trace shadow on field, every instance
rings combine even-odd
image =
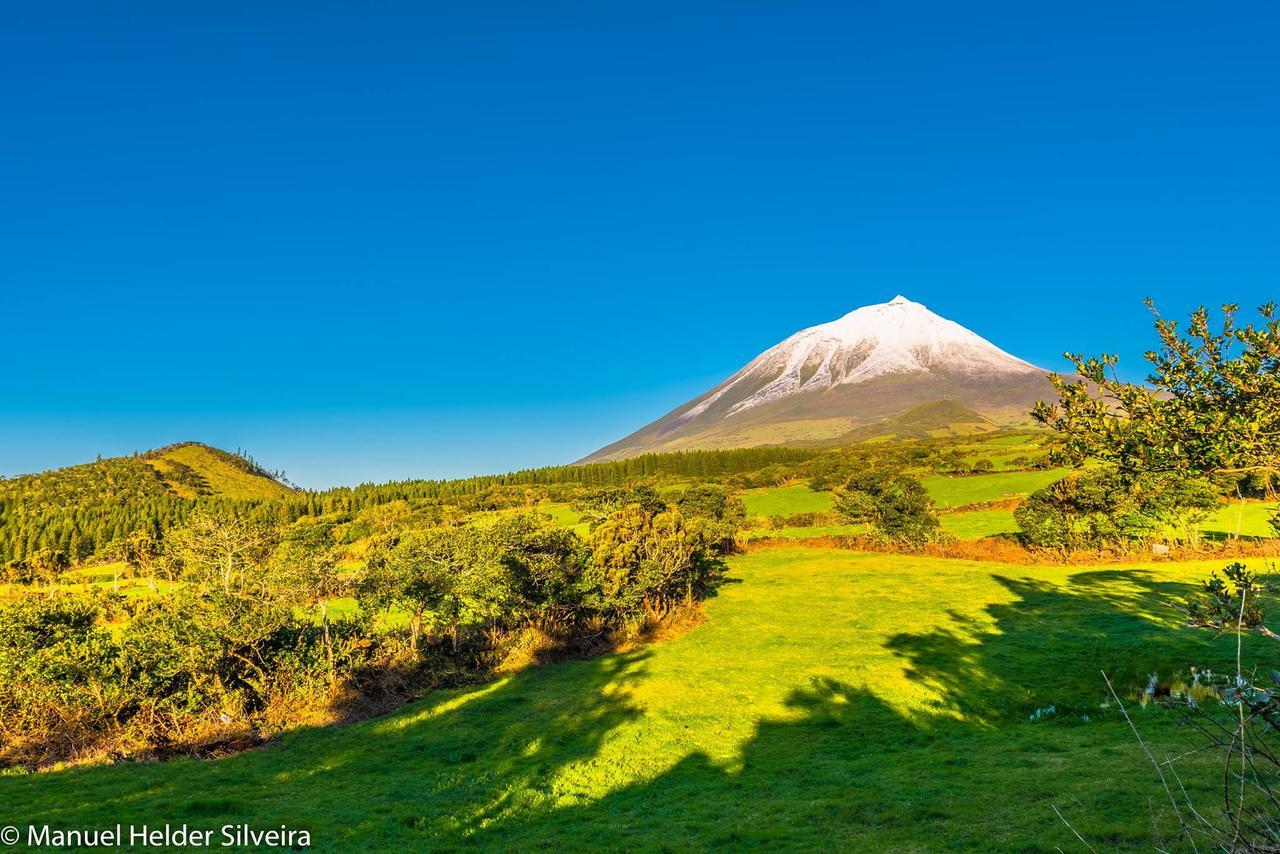
[[[908,678],[927,684],[937,695],[934,712],[961,715],[970,720],[1021,720],[1052,703],[1058,715],[1095,713],[1106,692],[1100,672],[1105,671],[1125,700],[1137,696],[1154,673],[1163,682],[1187,672],[1191,665],[1203,664],[1206,654],[1226,664],[1226,647],[1218,644],[1211,653],[1207,635],[1184,627],[1180,609],[1194,585],[1156,580],[1148,571],[1107,569],[1077,572],[1065,587],[1030,578],[992,577],[1014,597],[1009,603],[987,605],[982,620],[951,612],[953,626],[919,634],[903,633],[891,637],[885,645],[906,661]]]
[[[646,672],[652,649],[532,668],[476,689],[437,692],[385,718],[350,727],[295,732],[269,747],[216,762],[83,769],[0,781],[7,813],[22,820],[86,826],[132,819],[216,827],[228,821],[310,828],[322,848],[612,848],[792,846],[1075,849],[1074,839],[1051,813],[1050,802],[1065,807],[1079,830],[1101,846],[1149,845],[1153,823],[1164,823],[1152,779],[1123,725],[1098,707],[1106,692],[1098,672],[1104,668],[1123,692],[1146,684],[1148,672],[1168,674],[1194,663],[1224,666],[1234,649],[1181,627],[1168,602],[1186,596],[1188,586],[1161,582],[1140,571],[1102,570],[1075,573],[1066,585],[996,575],[1010,599],[987,607],[979,619],[953,613],[949,626],[912,633],[912,613],[901,614],[902,631],[881,642],[903,661],[909,678],[932,689],[929,705],[904,709],[869,686],[816,677],[790,691],[783,720],[761,720],[732,761],[715,760],[690,743],[642,741],[628,725],[645,714],[632,693]],[[643,760],[630,767],[582,770],[611,738],[611,751]],[[1033,724],[1027,718],[1051,705],[1057,712]],[[818,602],[811,619],[825,617]]]
[[[996,577],[1014,599],[985,609],[987,621],[952,614],[953,627],[892,636],[885,644],[906,662],[909,678],[929,685],[939,697],[928,709],[902,711],[875,694],[875,688],[818,677],[791,692],[786,704],[793,717],[761,723],[736,762],[717,762],[702,752],[691,753],[653,780],[622,786],[589,803],[511,815],[506,821],[473,827],[465,838],[484,847],[553,847],[565,837],[608,840],[611,847],[663,848],[823,846],[836,849],[889,846],[960,849],[1076,850],[1080,844],[1052,812],[1051,803],[1071,812],[1073,824],[1096,845],[1143,848],[1177,829],[1148,766],[1118,715],[1099,709],[1107,694],[1100,673],[1104,668],[1122,693],[1135,695],[1153,672],[1166,676],[1194,664],[1228,665],[1233,651],[1179,625],[1172,605],[1186,596],[1191,585],[1156,581],[1145,571],[1104,570],[1077,573],[1066,587],[1025,578]],[[1202,777],[1185,781],[1190,792],[1213,807],[1217,782],[1210,764]],[[1167,744],[1185,739],[1165,714],[1154,725]],[[1055,710],[1033,723],[1029,717],[1049,707]]]

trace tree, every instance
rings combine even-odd
[[[920,546],[937,536],[940,522],[933,510],[933,503],[923,485],[916,479],[903,474],[874,469],[854,475],[842,490],[836,492],[833,499],[833,510],[849,522],[869,524],[874,533],[887,539],[911,546]]]
[[[1137,504],[1132,495],[1108,471],[1078,472],[1060,479],[1033,493],[1014,510],[1014,517],[1028,545],[1059,552],[1065,558],[1076,550],[1113,545],[1124,548],[1130,534],[1141,529]]]
[[[253,571],[261,564],[278,540],[278,531],[267,523],[227,513],[200,511],[191,515],[186,526],[172,530],[166,540],[166,553],[181,566],[183,574],[204,588],[216,587],[227,593],[243,591],[249,581],[257,578]]]
[[[477,524],[406,531],[395,543],[378,548],[368,556],[366,574],[360,587],[362,597],[380,607],[399,606],[410,613],[410,648],[416,657],[419,637],[426,630],[448,634],[456,651],[461,631],[487,623],[493,624],[522,606],[521,581],[510,558],[511,543],[527,525],[536,524],[518,517],[491,525]]]
[[[300,603],[320,612],[323,638],[331,681],[333,677],[334,654],[328,612],[328,600],[343,593],[346,588],[338,573],[338,556],[333,535],[335,524],[332,520],[301,522],[286,532],[267,563],[267,586],[271,593],[290,603]]]
[[[134,571],[146,574],[149,580],[150,586],[154,591],[154,566],[162,551],[160,541],[150,530],[140,529],[133,532],[121,540],[112,541],[105,550],[106,555],[112,559],[113,577],[113,590],[119,593],[119,581],[120,575],[118,564],[122,562]]]
[[[1141,476],[1136,483],[1141,512],[1169,529],[1173,539],[1195,545],[1199,540],[1200,535],[1199,526],[1222,502],[1219,488],[1205,478],[1186,477],[1174,474]]]
[[[675,507],[689,524],[702,527],[702,536],[709,548],[717,554],[725,555],[734,551],[736,547],[736,537],[745,520],[745,510],[741,499],[726,492],[724,487],[714,484],[696,484],[683,491],[676,500]]]
[[[1216,474],[1258,474],[1270,481],[1280,475],[1280,325],[1273,302],[1260,307],[1261,324],[1240,326],[1236,322],[1237,305],[1224,305],[1221,326],[1212,330],[1208,311],[1201,307],[1191,314],[1185,336],[1176,323],[1156,316],[1155,325],[1161,346],[1145,355],[1152,368],[1146,386],[1121,382],[1113,373],[1118,360],[1113,354],[1092,358],[1071,354],[1079,380],[1050,377],[1060,398],[1056,403],[1038,403],[1032,413],[1035,419],[1063,436],[1063,456],[1077,464],[1091,458],[1112,464],[1120,477],[1129,478],[1142,473],[1169,473],[1200,478]]]
[[[546,527],[537,523],[531,515],[516,517],[493,531],[495,535],[504,539],[502,562],[511,574],[518,597],[512,600],[526,613],[512,615],[535,620],[543,627],[561,626],[576,617],[582,600],[581,581],[590,560],[590,552],[581,539],[573,531]]]
[[[1115,376],[1116,356],[1089,357],[1067,354],[1076,365],[1077,381],[1052,377],[1059,401],[1036,404],[1034,419],[1059,432],[1064,443],[1060,456],[1077,464],[1096,459],[1112,466],[1116,478],[1130,485],[1152,475],[1181,479],[1212,478],[1253,479],[1269,492],[1280,473],[1280,325],[1273,302],[1259,307],[1260,323],[1238,326],[1236,304],[1225,305],[1216,330],[1203,306],[1192,313],[1184,335],[1175,323],[1156,316],[1155,325],[1160,345],[1145,356],[1152,367],[1145,386],[1122,382]],[[1186,831],[1193,848],[1197,846],[1192,830],[1206,832],[1203,841],[1222,850],[1258,850],[1274,846],[1280,802],[1269,787],[1277,766],[1276,754],[1262,739],[1274,737],[1280,707],[1278,685],[1260,688],[1246,678],[1237,645],[1237,669],[1232,683],[1221,692],[1222,704],[1236,720],[1231,728],[1215,720],[1200,728],[1209,745],[1223,749],[1227,828],[1220,831],[1191,808],[1198,825]],[[1225,580],[1213,575],[1187,607],[1188,624],[1240,635],[1251,629],[1269,635],[1256,599],[1262,588],[1243,566],[1235,563],[1224,570]],[[1261,793],[1261,804],[1246,807],[1246,791]],[[1191,714],[1209,715],[1212,704],[1195,705]],[[1166,771],[1151,757],[1163,781]],[[1194,507],[1198,499],[1188,498],[1185,506]],[[1176,812],[1178,799],[1168,792]]]
[[[579,498],[572,505],[592,527],[598,525],[607,515],[630,505],[639,505],[646,513],[656,514],[669,509],[666,500],[652,487],[646,485],[632,486],[610,487],[589,492]]]
[[[71,565],[67,555],[59,549],[43,549],[30,555],[26,562],[34,580],[48,582],[48,595],[52,598],[56,591],[58,579]]]
[[[706,591],[719,569],[719,564],[711,558],[702,528],[689,525],[677,509],[655,513],[637,502],[611,512],[593,531],[591,539],[592,559],[584,580],[589,593],[588,598],[596,608],[625,617],[643,613],[653,620],[662,620],[681,599],[690,604],[695,596]]]
[[[1163,474],[1141,474],[1128,479],[1120,477],[1111,465],[1071,474],[1035,492],[1013,511],[1023,538],[1028,545],[1059,552],[1064,558],[1075,550],[1113,547],[1126,552],[1133,541],[1155,536],[1194,542],[1198,536],[1198,525],[1220,501],[1216,490],[1207,480]]]

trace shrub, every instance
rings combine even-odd
[[[1195,539],[1197,525],[1219,501],[1215,491],[1207,481],[1167,475],[1147,475],[1125,481],[1113,469],[1097,469],[1067,476],[1034,493],[1013,512],[1024,541],[1030,546],[1056,551],[1065,556],[1076,550],[1112,547],[1126,551],[1132,541],[1161,534],[1163,528],[1172,528],[1174,538]]]
[[[587,603],[596,609],[627,618],[643,614],[652,619],[661,619],[680,601],[691,604],[695,596],[704,595],[720,572],[721,564],[713,559],[705,528],[686,521],[677,509],[654,514],[639,504],[632,504],[609,515],[593,532],[591,540],[592,558],[583,577]]]
[[[919,481],[903,474],[879,471],[872,471],[856,475],[834,496],[834,510],[846,520],[855,523],[868,522],[874,533],[883,538],[911,546],[919,546],[937,537],[939,530],[939,521],[933,510],[933,501]]]

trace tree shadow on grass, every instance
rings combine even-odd
[[[1188,590],[1135,570],[1076,572],[1065,584],[996,576],[1009,598],[972,616],[955,613],[944,628],[896,634],[884,642],[932,701],[909,707],[884,686],[813,677],[791,689],[782,717],[759,718],[733,758],[714,758],[693,735],[681,744],[678,725],[665,728],[667,743],[640,740],[635,724],[648,712],[635,697],[654,649],[531,668],[477,688],[437,692],[387,717],[341,728],[293,732],[267,748],[216,762],[86,769],[0,781],[8,815],[27,821],[84,827],[128,821],[216,827],[228,822],[308,828],[318,847],[345,849],[673,848],[748,847],[1070,849],[1077,844],[1049,807],[1059,804],[1081,832],[1101,847],[1147,846],[1170,819],[1160,811],[1154,780],[1122,722],[1098,708],[1106,693],[1098,671],[1105,669],[1125,692],[1145,684],[1148,672],[1170,673],[1192,663],[1229,665],[1234,648],[1180,627],[1166,603]],[[1176,738],[1169,721],[1152,712],[1148,721],[1157,747]],[[628,768],[594,767],[610,738],[612,756],[645,758]],[[1027,718],[1050,705],[1057,711],[1034,723]],[[830,618],[816,602],[812,620]]]
[[[1169,605],[1189,592],[1189,585],[1160,581],[1141,571],[1105,570],[1076,573],[1065,586],[1030,578],[996,577],[1012,599],[987,607],[981,619],[953,613],[949,628],[895,635],[885,644],[904,660],[909,678],[930,686],[936,698],[927,708],[902,708],[869,686],[818,677],[790,693],[786,718],[761,721],[736,762],[716,761],[704,752],[692,752],[656,778],[618,787],[589,803],[523,814],[476,829],[468,838],[487,847],[552,847],[570,839],[605,839],[612,848],[780,847],[1071,850],[1080,844],[1053,812],[1053,804],[1071,814],[1073,825],[1100,847],[1141,848],[1172,838],[1177,826],[1153,773],[1119,715],[1100,707],[1106,699],[1103,669],[1126,695],[1139,691],[1151,672],[1171,674],[1193,663],[1226,666],[1234,648],[1180,627]],[[1185,748],[1189,734],[1175,727],[1177,716],[1155,708],[1137,714],[1156,750]],[[1213,807],[1219,768],[1210,760],[1187,785],[1193,796]]]
[[[1204,634],[1186,629],[1178,607],[1194,589],[1190,584],[1158,580],[1152,573],[1139,570],[1109,569],[1075,572],[1063,586],[1028,577],[991,576],[1014,597],[1009,602],[988,605],[979,616],[950,613],[953,626],[922,633],[899,633],[885,645],[906,661],[908,677],[932,688],[937,697],[935,712],[962,715],[972,720],[1022,719],[1052,704],[1058,714],[1095,712],[1107,693],[1101,673],[1106,672],[1123,696],[1129,697],[1146,686],[1152,673],[1165,682],[1208,660],[1225,663],[1230,652],[1224,644],[1212,644]]]

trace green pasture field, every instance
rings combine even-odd
[[[1004,472],[981,475],[961,476],[930,475],[920,478],[938,507],[945,508],[1025,496],[1067,475],[1067,469],[1060,469]]]
[[[1269,525],[1269,520],[1278,511],[1275,503],[1251,502],[1229,504],[1219,508],[1201,525],[1201,529],[1207,536],[1217,539],[1221,539],[1235,536],[1268,538],[1276,536],[1276,531]]]
[[[961,476],[930,475],[920,478],[938,507],[946,508],[1016,497],[1023,497],[1064,476],[1068,470],[1054,469],[1041,471],[998,472],[989,474]],[[747,490],[739,493],[748,515],[777,515],[786,516],[802,513],[830,511],[832,504],[832,494],[828,492],[816,492],[804,484]]]
[[[1224,670],[1234,659],[1236,641],[1186,629],[1171,607],[1219,562],[1088,567],[1035,567],[796,547],[769,549],[730,559],[728,578],[705,607],[705,623],[672,640],[599,658],[531,667],[483,686],[436,692],[383,718],[335,728],[295,730],[266,747],[219,760],[115,765],[0,777],[4,823],[85,827],[164,822],[214,828],[230,823],[308,829],[318,849],[698,850],[710,847],[885,850],[1079,850],[1079,844],[1053,811],[1055,805],[1098,850],[1159,845],[1173,823],[1155,775],[1127,727],[1107,703],[1104,669],[1132,705],[1135,721],[1157,756],[1179,754],[1195,743],[1176,712],[1135,700],[1153,672],[1164,683],[1180,679],[1194,663]],[[1216,810],[1221,768],[1208,756],[1188,759],[1182,779],[1202,810]],[[1280,663],[1274,642],[1249,638],[1244,659],[1264,671]]]
[[[743,503],[747,515],[771,516],[775,515],[788,516],[803,513],[825,512],[832,509],[832,494],[828,492],[819,492],[811,489],[805,484],[786,486],[747,490],[738,493]]]
[[[1015,533],[1019,530],[1011,510],[975,510],[941,515],[939,519],[943,531],[960,540],[974,540],[1001,534]]]

